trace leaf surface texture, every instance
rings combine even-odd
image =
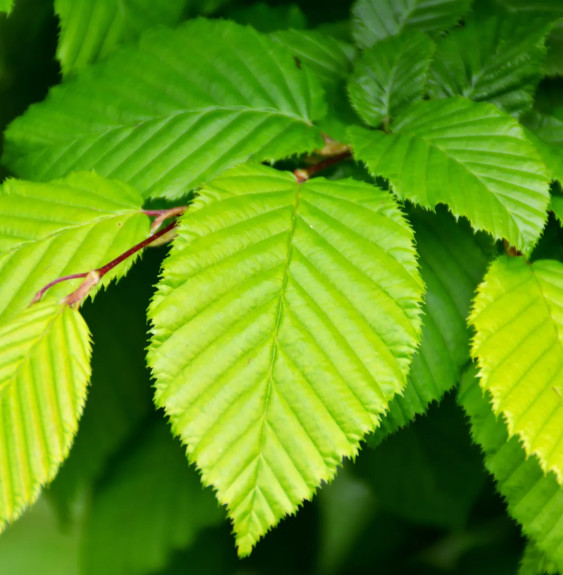
[[[299,185],[293,175],[247,164],[229,172],[201,191],[201,197],[183,219],[149,313],[154,330],[148,358],[156,379],[156,403],[165,408],[176,434],[187,444],[189,456],[201,469],[204,483],[213,485],[221,502],[229,507],[240,555],[248,554],[256,541],[285,515],[294,513],[302,500],[310,498],[322,480],[331,480],[342,458],[356,453],[363,435],[374,428],[393,395],[402,389],[413,352],[419,340],[419,304],[423,289],[415,260],[412,233],[390,194],[375,187],[355,180],[331,181],[319,178]]]

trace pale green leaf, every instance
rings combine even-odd
[[[549,200],[549,182],[544,165],[533,147],[526,138],[522,128],[514,119],[491,104],[475,103],[459,97],[449,99],[417,102],[391,124],[391,134],[354,127],[349,130],[355,156],[366,164],[373,175],[382,176],[390,180],[394,192],[402,199],[408,199],[425,207],[433,208],[439,203],[446,203],[454,215],[467,217],[475,229],[488,231],[496,238],[505,238],[519,250],[529,253],[540,236],[546,220]]]
[[[55,12],[60,20],[60,33],[57,48],[57,58],[60,62],[63,75],[73,73],[91,63],[101,60],[124,43],[138,38],[143,31],[159,25],[172,26],[179,23],[189,0],[167,0],[163,3],[152,0],[71,0],[55,0]]]
[[[92,173],[75,173],[64,179],[47,183],[7,180],[0,189],[0,319],[5,320],[15,316],[29,305],[35,293],[49,282],[67,274],[87,272],[110,261],[147,236],[149,232],[149,219],[141,211],[142,198],[134,189],[120,182],[107,180]],[[46,292],[45,298],[56,299],[68,294],[83,281],[79,279],[60,283]],[[131,259],[111,270],[100,284],[105,286],[113,278],[122,276],[131,265]]]
[[[311,497],[321,482],[331,480],[342,458],[355,455],[364,434],[373,430],[391,398],[404,387],[411,357],[419,340],[421,284],[415,259],[412,233],[390,194],[368,184],[352,180],[331,181],[320,178],[299,185],[293,175],[258,166],[243,165],[203,189],[194,207],[184,215],[149,314],[153,322],[153,337],[148,355],[156,380],[156,403],[166,409],[174,430],[187,445],[190,459],[198,464],[206,484],[212,484],[233,521],[240,555],[247,555],[257,540],[286,514],[294,513],[302,501]]]
[[[144,34],[138,45],[120,50],[104,61],[87,69],[73,80],[53,89],[46,101],[31,107],[25,114],[13,122],[6,132],[5,161],[15,174],[42,180],[60,176],[77,169],[95,168],[99,173],[132,183],[145,196],[177,198],[226,168],[252,157],[259,161],[278,159],[323,146],[319,130],[311,124],[325,112],[322,90],[310,72],[297,66],[290,52],[269,38],[251,29],[227,21],[196,19],[174,30],[160,30]]]
[[[16,318],[3,324],[0,330],[0,527],[17,518],[25,507],[36,500],[43,485],[54,477],[61,463],[66,457],[75,434],[85,399],[90,373],[90,341],[88,328],[77,310],[56,303],[42,302],[27,309]]]
[[[439,98],[461,95],[475,101],[488,101],[514,115],[518,115],[532,107],[535,89],[542,76],[541,67],[546,52],[544,44],[549,28],[549,21],[544,17],[514,14],[506,14],[487,18],[472,16],[467,19],[463,27],[453,31],[438,44],[437,53],[430,74],[429,90],[432,97]]]
[[[376,445],[387,435],[408,424],[416,415],[424,413],[432,402],[439,401],[445,393],[459,382],[461,369],[469,359],[469,334],[466,323],[474,291],[484,274],[493,252],[493,247],[487,236],[474,234],[465,220],[456,221],[446,210],[439,207],[436,214],[418,209],[408,212],[414,229],[422,276],[427,288],[424,307],[421,344],[414,356],[409,373],[407,385],[402,394],[394,398],[390,404],[388,413],[382,420],[381,425],[369,439],[370,445]]]
[[[10,14],[13,8],[14,2],[14,0],[0,0],[0,12],[4,12],[5,13]]]
[[[397,35],[404,31],[418,30],[431,33],[441,31],[453,26],[470,7],[471,0],[357,0],[352,10],[354,38],[360,47],[365,48],[371,47],[375,43],[390,36]]]
[[[535,456],[528,457],[516,437],[509,438],[505,426],[501,420],[495,416],[487,400],[482,394],[472,368],[464,374],[459,394],[459,401],[470,417],[471,431],[474,441],[482,447],[485,457],[485,466],[495,479],[497,488],[506,501],[509,513],[521,526],[524,533],[550,561],[554,562],[559,571],[563,571],[563,489],[558,483],[553,473],[544,474]]]
[[[204,493],[196,471],[190,468],[185,456],[184,449],[172,438],[166,425],[160,421],[149,426],[133,448],[116,464],[108,477],[94,494],[89,518],[86,522],[82,560],[83,574],[88,575],[140,575],[157,572],[166,566],[172,551],[190,546],[200,531],[206,527],[219,524],[223,519],[223,514],[209,489]]]
[[[493,263],[479,288],[469,320],[476,331],[471,352],[478,363],[481,386],[491,394],[494,412],[506,421],[509,435],[520,437],[527,453],[536,454],[544,471],[553,471],[563,483],[563,264],[554,260],[541,260],[530,263],[521,257],[510,258],[503,256]]]
[[[366,123],[376,127],[382,122],[388,123],[395,115],[403,111],[412,102],[421,99],[424,94],[429,66],[433,55],[434,45],[431,39],[423,33],[413,31],[380,41],[364,52],[355,63],[354,72],[348,83],[348,89],[352,104]]]
[[[529,542],[526,546],[523,558],[517,575],[558,575],[558,571],[554,564],[546,558],[545,554],[538,549],[534,544]]]

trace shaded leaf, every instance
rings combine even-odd
[[[255,2],[250,5],[244,6],[237,6],[232,9],[227,11],[227,16],[237,22],[250,25],[262,32],[271,32],[288,29],[299,30],[303,29],[307,27],[307,20],[305,15],[297,4],[290,4],[278,6],[271,6],[263,2]]]
[[[153,573],[165,567],[173,550],[185,548],[191,544],[200,530],[206,527],[218,524],[223,520],[223,515],[210,491],[203,492],[196,471],[190,469],[183,449],[170,435],[168,428],[164,423],[158,422],[149,427],[139,441],[115,466],[107,481],[103,483],[94,495],[89,517],[85,525],[84,551],[82,557],[83,570],[85,574],[127,575]]]
[[[563,121],[556,116],[544,114],[532,110],[523,117],[523,123],[529,130],[525,133],[534,146],[548,169],[548,172],[551,178],[563,183]]]
[[[390,36],[397,35],[404,31],[418,30],[431,33],[441,31],[453,26],[470,7],[471,0],[357,0],[352,9],[353,27],[353,36],[360,47],[368,48],[377,42]]]
[[[6,180],[0,191],[0,316],[3,321],[16,316],[29,305],[35,293],[49,282],[65,275],[90,271],[110,261],[147,236],[149,232],[149,219],[141,211],[142,198],[134,189],[120,182],[107,180],[92,173],[84,172],[44,184],[17,180]],[[82,280],[78,279],[56,285],[46,292],[44,299],[59,299],[77,287]],[[135,258],[131,258],[105,275],[100,285],[106,285],[113,279],[126,273]]]
[[[466,216],[476,229],[489,231],[495,238],[505,238],[519,250],[529,253],[539,237],[546,221],[549,190],[546,169],[518,123],[493,105],[473,102],[460,97],[415,103],[391,125],[392,134],[352,127],[349,131],[355,156],[366,164],[372,174],[389,179],[396,194],[402,199],[408,199],[425,207],[433,208],[439,203],[446,203],[455,216]]]
[[[137,39],[143,31],[159,25],[172,26],[178,24],[186,7],[190,0],[168,0],[164,2],[155,2],[151,0],[98,0],[94,2],[90,0],[55,0],[55,11],[60,20],[60,33],[57,48],[57,58],[60,62],[63,75],[75,72],[91,63],[101,60],[124,43]]]
[[[534,544],[528,543],[517,575],[558,575],[558,571],[553,563],[546,558],[545,554],[540,551]]]
[[[528,456],[516,437],[509,438],[506,428],[502,421],[495,416],[487,400],[482,394],[476,379],[474,369],[470,369],[464,375],[458,398],[460,403],[470,418],[472,436],[475,442],[481,446],[484,452],[486,469],[494,476],[498,490],[505,499],[510,515],[520,523],[523,531],[549,560],[554,562],[559,571],[563,570],[563,490],[553,473],[544,474],[535,456]]]
[[[298,68],[290,53],[267,37],[251,29],[227,21],[195,19],[174,30],[157,30],[143,35],[138,45],[126,48],[60,86],[53,88],[47,100],[34,106],[11,124],[6,133],[5,162],[17,174],[43,181],[81,168],[96,169],[99,173],[132,183],[144,196],[177,198],[224,169],[252,157],[258,161],[278,159],[322,147],[323,140],[311,121],[325,114],[322,90],[309,71]]]
[[[16,318],[0,326],[0,528],[20,515],[23,509],[36,500],[43,485],[54,477],[61,463],[66,457],[75,434],[83,407],[90,374],[90,345],[88,328],[77,310],[56,303],[41,302],[24,311]]]
[[[175,431],[187,445],[189,456],[201,468],[204,484],[214,484],[219,500],[228,506],[241,556],[248,554],[257,540],[284,515],[294,513],[302,500],[310,498],[321,481],[331,480],[342,458],[356,453],[363,435],[374,428],[392,396],[402,389],[413,351],[419,340],[419,302],[423,291],[414,256],[411,232],[391,195],[373,186],[353,180],[330,181],[320,178],[299,185],[293,175],[247,164],[230,172],[202,190],[194,208],[185,214],[149,313],[153,323],[153,336],[148,358],[156,379],[156,403],[165,408]]]
[[[471,355],[477,360],[481,386],[491,394],[494,412],[506,420],[509,436],[516,435],[521,438],[527,453],[537,455],[545,472],[553,470],[561,482],[563,479],[563,264],[554,260],[541,260],[529,263],[521,257],[514,258],[502,257],[493,263],[479,288],[469,320],[476,332],[472,345]]]
[[[532,107],[535,89],[542,76],[541,65],[546,53],[544,42],[550,26],[550,21],[544,17],[514,14],[505,14],[485,19],[474,15],[466,19],[464,26],[453,31],[438,44],[437,53],[430,72],[429,90],[432,97],[439,98],[461,95],[475,101],[488,101],[514,115],[518,115]]]
[[[354,64],[354,72],[349,81],[348,88],[351,101],[358,113],[367,124],[377,126],[382,122],[388,122],[397,114],[403,111],[413,101],[421,99],[425,92],[428,70],[435,46],[428,36],[422,33],[410,32],[378,42],[364,53]]]

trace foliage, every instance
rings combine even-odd
[[[557,0],[354,0],[328,9],[318,0],[266,4],[223,0],[53,1],[54,17],[28,0],[1,3],[0,97],[5,110],[0,199],[0,528],[5,528],[44,492],[39,502],[0,538],[0,572],[73,574],[269,573],[516,573],[534,575],[563,573],[563,132],[561,6]],[[33,29],[33,50],[58,63],[60,74],[37,78],[31,91],[9,81],[20,60],[11,57],[23,21]]]

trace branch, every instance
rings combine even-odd
[[[315,174],[320,171],[337,164],[352,157],[352,154],[350,150],[345,151],[335,155],[305,168],[297,169],[293,172],[300,184],[306,181]]]

